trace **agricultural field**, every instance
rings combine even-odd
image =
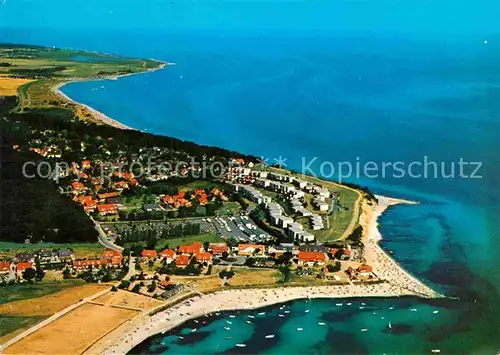
[[[0,343],[5,341],[44,319],[49,317],[55,313],[79,301],[83,298],[88,297],[109,287],[110,286],[95,284],[87,284],[80,280],[67,280],[57,282],[43,281],[31,285],[25,284],[8,286],[0,288]]]

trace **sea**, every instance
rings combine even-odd
[[[24,43],[96,51],[134,57],[154,58],[175,64],[160,71],[113,80],[71,83],[61,89],[69,96],[135,129],[226,148],[261,157],[270,163],[332,179],[360,183],[376,193],[419,201],[419,205],[401,205],[388,209],[380,218],[383,246],[403,267],[452,299],[429,300],[407,297],[386,299],[302,300],[249,312],[228,312],[190,321],[165,334],[155,335],[134,349],[132,353],[198,354],[235,353],[281,354],[425,354],[438,349],[445,354],[494,354],[500,350],[500,237],[499,232],[500,208],[500,8],[495,1],[422,2],[418,1],[316,1],[312,2],[244,1],[73,1],[7,0],[0,7],[0,42]],[[390,168],[382,175],[380,165],[394,166],[397,162],[406,169],[403,174]],[[356,164],[379,168],[356,172]],[[459,161],[468,163],[459,175]],[[351,166],[355,172],[347,175],[345,166]],[[286,317],[278,317],[285,309],[290,311]],[[226,330],[228,320],[232,321],[231,330]],[[245,322],[254,314],[251,324]]]

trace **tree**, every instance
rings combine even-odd
[[[206,271],[205,275],[211,275],[212,271],[212,267],[213,267],[211,263],[208,267],[207,272]]]
[[[285,283],[290,281],[291,276],[291,272],[290,267],[287,266],[283,266],[279,268],[280,271],[284,276],[283,282]]]
[[[113,292],[117,292],[118,290],[119,289],[115,286],[112,286],[111,291]]]
[[[261,249],[259,248],[257,248],[255,249],[253,254],[255,255],[260,253],[261,251]]]
[[[140,284],[137,284],[133,287],[132,292],[137,293],[139,293],[141,288]]]
[[[122,280],[118,287],[118,288],[123,289],[128,289],[130,285],[130,281],[126,280]]]
[[[222,254],[222,259],[224,259],[224,260],[228,258],[229,255],[227,251],[223,251]]]
[[[33,280],[37,275],[37,273],[35,269],[31,268],[26,268],[28,269],[24,270],[22,277],[26,280],[29,281]]]
[[[40,261],[38,257],[37,257],[35,261],[36,267],[36,271],[37,273],[36,278],[39,282],[40,281],[44,278],[45,274],[44,270],[42,269]]]
[[[246,259],[245,264],[247,266],[251,267],[255,265],[256,260],[253,258],[250,257]]]
[[[66,267],[63,271],[63,279],[67,279],[71,278],[71,270],[70,272],[69,268]]]
[[[204,249],[207,253],[209,249],[209,241],[208,243],[207,241],[203,243]]]
[[[149,285],[148,290],[148,292],[152,293],[153,292],[154,292],[157,286],[157,285],[156,281],[152,280],[154,281]]]

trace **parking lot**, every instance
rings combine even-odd
[[[254,242],[255,243],[264,242],[271,239],[269,235],[257,226],[255,224],[248,216],[239,216],[237,217],[221,217],[209,218],[206,220],[212,222],[218,234],[226,238],[234,237],[240,241]]]

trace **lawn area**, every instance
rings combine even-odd
[[[61,244],[55,243],[47,243],[25,244],[6,242],[0,242],[0,257],[14,257],[17,253],[51,248],[56,249],[73,249],[76,258],[88,258],[102,255],[105,248],[101,244],[95,243],[65,243]]]
[[[85,284],[84,280],[66,280],[64,281],[47,281],[37,282],[33,284],[18,284],[4,287],[0,287],[0,305],[11,302],[37,298],[59,292],[68,287],[73,287]]]
[[[241,206],[239,203],[235,202],[224,202],[222,207],[216,211],[220,215],[232,215],[241,211]]]
[[[4,315],[0,315],[0,343],[2,343],[8,339],[2,337],[13,332],[19,329],[26,329],[37,323],[47,317],[42,316],[20,316]]]
[[[213,233],[204,233],[204,234],[185,236],[176,238],[162,239],[158,241],[157,248],[165,248],[167,244],[169,248],[174,248],[182,244],[188,244],[196,241],[204,243],[205,242],[214,243],[225,242],[222,238]]]
[[[235,275],[229,280],[229,284],[234,287],[260,286],[269,285],[274,285],[283,278],[282,274],[278,271],[274,269],[241,268],[240,268],[234,268]],[[186,284],[192,290],[203,292],[213,291],[222,288],[222,280],[218,275],[219,272],[226,268],[214,267],[212,276],[170,276],[173,282]]]

